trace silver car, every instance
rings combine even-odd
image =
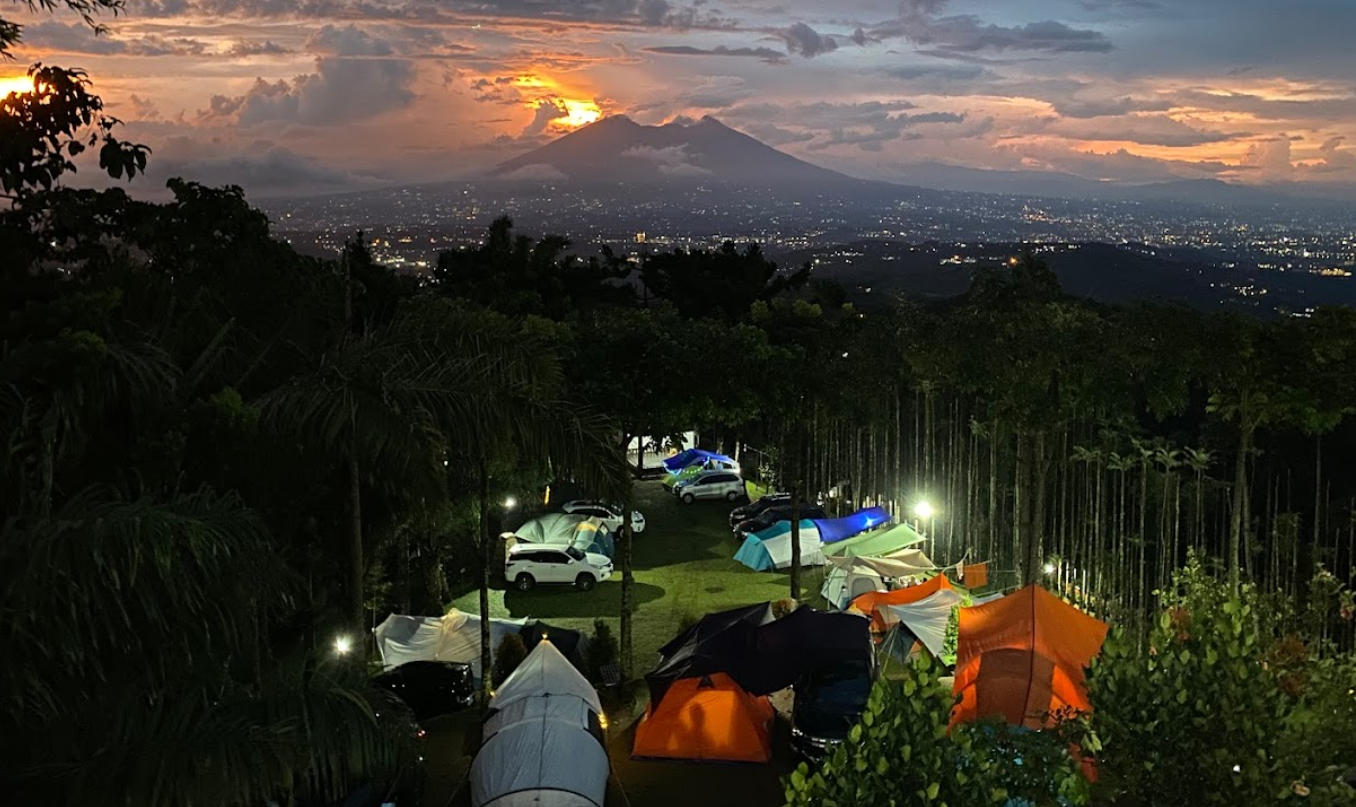
[[[704,472],[681,481],[673,488],[674,495],[685,504],[690,504],[700,499],[722,499],[733,502],[746,496],[745,482],[739,474],[726,470],[716,470]]]

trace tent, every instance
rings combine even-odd
[[[743,670],[739,683],[751,693],[766,694],[791,686],[805,674],[815,668],[845,660],[871,660],[874,651],[869,622],[863,615],[840,612],[820,611],[810,607],[799,607],[788,615],[760,627],[753,632],[752,660]]]
[[[845,609],[853,598],[872,591],[886,590],[892,587],[890,581],[908,581],[936,571],[935,565],[921,550],[909,548],[881,557],[829,557],[825,559],[833,566],[826,574],[821,593],[831,607]]]
[[[528,521],[511,534],[520,541],[530,543],[573,546],[583,551],[606,555],[611,560],[615,555],[615,541],[605,526],[597,519],[580,515],[561,513],[552,513]]]
[[[756,571],[790,568],[791,562],[791,522],[781,521],[764,530],[749,535],[733,558]],[[800,523],[799,536],[802,566],[819,566],[825,563],[820,537],[814,521],[803,519]]]
[[[530,619],[519,632],[526,648],[530,653],[542,640],[549,640],[561,654],[565,656],[580,671],[585,669],[585,658],[589,642],[589,637],[579,631],[558,627],[538,620]]]
[[[956,672],[953,691],[962,698],[951,716],[953,724],[993,715],[1004,717],[1008,723],[1037,729],[1047,725],[1043,715],[1068,708],[1086,711],[1091,709],[1084,684],[1084,670],[1100,650],[1109,626],[1073,607],[1039,586],[1032,585],[984,605],[960,609]]]
[[[854,599],[851,603],[851,608],[871,618],[873,630],[884,631],[889,627],[882,609],[890,605],[904,605],[919,602],[941,591],[950,590],[954,592],[954,588],[944,574],[937,574],[929,580],[919,584],[889,591],[869,592]]]
[[[499,688],[490,702],[490,713],[483,730],[483,745],[473,762],[470,774],[473,807],[603,807],[610,767],[602,736],[600,716],[602,711],[597,693],[550,641],[541,642]]]
[[[954,589],[944,588],[916,602],[899,605],[885,605],[879,611],[885,624],[906,630],[914,639],[919,642],[936,658],[943,657],[946,635],[954,610],[964,602],[963,596]]]
[[[374,631],[377,645],[384,668],[389,669],[410,661],[427,660],[461,662],[471,664],[474,677],[480,678],[480,622],[479,617],[454,609],[441,617],[425,617],[390,614]],[[491,619],[491,655],[506,635],[520,633],[529,620],[523,619]]]
[[[675,681],[658,703],[652,702],[637,728],[632,753],[636,757],[667,758],[708,761],[765,762],[771,760],[771,733],[774,711],[766,696],[751,695],[725,673],[717,672]]]
[[[890,554],[922,542],[924,538],[907,524],[900,524],[890,527],[881,527],[838,542],[826,545],[824,549],[825,556],[848,557],[878,557]]]
[[[774,620],[770,601],[760,604],[707,615],[692,627],[660,649],[661,662],[647,677],[652,704],[659,702],[676,680],[720,672],[734,675],[738,679],[750,663],[754,630]]]
[[[834,519],[820,519],[815,522],[821,541],[826,544],[835,543],[876,528],[891,521],[891,515],[882,507],[873,507],[861,510],[848,516]]]
[[[730,463],[737,467],[735,460],[728,456],[695,448],[689,448],[663,461],[664,468],[670,473],[675,473],[689,466],[703,464],[711,460]]]

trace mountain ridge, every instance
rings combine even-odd
[[[653,126],[639,124],[624,115],[609,116],[567,134],[529,152],[498,164],[492,174],[501,179],[564,179],[607,182],[718,181],[781,183],[863,183],[859,179],[806,162],[776,149],[730,127],[709,115],[691,123],[675,121]]]

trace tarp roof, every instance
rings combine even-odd
[[[728,456],[694,448],[689,448],[663,461],[664,467],[670,472],[675,472],[685,467],[712,459],[725,461],[733,463],[733,459]]]
[[[963,602],[963,596],[953,589],[942,589],[916,602],[902,605],[887,605],[879,609],[886,625],[901,624],[936,657],[940,658],[943,653],[946,635],[953,609]]]
[[[889,591],[877,591],[861,595],[852,601],[851,608],[870,617],[874,628],[883,631],[888,625],[879,610],[888,605],[900,605],[918,602],[940,591],[954,588],[945,575],[939,574],[920,584]]]
[[[881,556],[890,554],[923,541],[923,537],[907,524],[900,524],[890,527],[881,527],[824,547],[826,556],[848,557],[853,556],[862,557]]]
[[[881,506],[864,509],[850,515],[833,519],[819,519],[815,522],[818,528],[821,541],[826,544],[836,543],[880,526],[891,521],[891,515]]]
[[[878,557],[863,557],[855,556],[831,557],[827,560],[835,566],[850,571],[861,569],[869,569],[884,577],[899,578],[916,576],[937,571],[937,568],[921,549],[907,548],[890,554]]]
[[[748,663],[753,631],[758,627],[773,620],[771,602],[710,614],[660,649],[661,662],[646,678],[650,689],[652,703],[658,703],[673,680],[721,672],[729,673],[738,680],[742,676],[744,666]]]
[[[954,691],[963,698],[953,714],[953,723],[990,715],[1001,715],[1011,723],[1037,729],[1043,725],[1041,714],[1069,707],[1088,712],[1091,708],[1084,685],[1084,670],[1101,648],[1109,626],[1069,605],[1041,587],[1032,585],[987,604],[960,610]]]
[[[480,677],[480,622],[479,617],[454,609],[441,617],[390,614],[374,631],[377,645],[384,667],[388,669],[410,661],[427,660],[461,662],[471,664],[475,677]],[[491,619],[491,655],[497,649],[504,636],[521,631],[528,619]]]

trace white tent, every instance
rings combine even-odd
[[[946,634],[953,610],[964,601],[963,595],[954,589],[942,589],[917,602],[903,605],[887,605],[880,608],[880,613],[887,626],[899,624],[905,628],[935,656],[940,658],[943,652]]]
[[[424,617],[391,614],[375,630],[376,642],[384,667],[388,669],[410,661],[431,660],[469,663],[476,678],[481,678],[480,662],[481,642],[479,617],[454,609],[442,617]],[[519,633],[527,623],[528,619],[491,619],[490,633],[492,656],[506,635]]]
[[[603,807],[610,764],[598,729],[601,709],[597,693],[550,641],[542,641],[497,691],[491,702],[491,714],[484,726],[482,746],[470,769],[473,807]]]
[[[919,549],[907,548],[882,557],[840,557],[832,556],[825,558],[832,564],[821,589],[821,594],[832,607],[842,609],[858,596],[869,592],[891,589],[892,585],[888,581],[895,581],[893,588],[914,581],[926,574],[936,571],[935,564]]]

